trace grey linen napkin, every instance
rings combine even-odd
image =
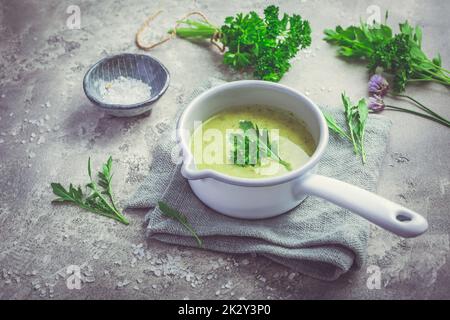
[[[220,214],[207,207],[193,194],[187,181],[180,173],[180,164],[173,163],[172,156],[175,144],[174,137],[175,128],[171,127],[161,137],[153,152],[153,160],[149,174],[128,202],[128,208],[151,208],[146,217],[148,238],[155,239],[169,244],[197,247],[196,241],[178,222],[164,217],[155,205],[160,200],[183,213],[203,241],[203,248],[226,253],[237,253],[241,254],[256,253],[291,268],[295,271],[323,280],[334,280],[354,267],[359,267],[365,262],[369,228],[369,223],[352,213],[318,198],[310,197],[296,208],[287,213],[277,217],[263,220],[251,221],[231,218]],[[366,141],[367,163],[363,166],[359,157],[354,155],[351,144],[331,134],[328,148],[319,166],[318,173],[356,185],[375,192],[381,164],[386,152],[390,128],[390,121],[383,117],[371,115],[367,124]],[[179,112],[192,99],[201,92],[219,82],[210,80],[205,86],[198,89],[179,106]],[[322,108],[337,118],[338,123],[345,127],[342,108]]]

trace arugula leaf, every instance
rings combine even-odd
[[[50,183],[54,194],[59,197],[51,202],[57,203],[61,203],[65,202],[72,203],[90,212],[111,218],[126,225],[130,224],[127,220],[117,208],[113,200],[111,184],[112,174],[112,157],[109,157],[108,161],[103,167],[103,171],[98,173],[99,179],[98,185],[95,182],[92,177],[91,162],[89,157],[88,162],[88,175],[91,181],[85,186],[92,191],[87,195],[83,194],[81,187],[79,185],[76,189],[71,183],[67,191],[60,183]],[[105,191],[100,191],[98,186],[99,184]],[[107,195],[110,201],[107,200],[103,195]]]
[[[348,132],[338,125],[335,119],[329,114],[324,113],[324,116],[327,122],[328,127],[334,132],[351,142],[353,146],[355,154],[360,155],[362,159],[363,165],[366,161],[366,155],[364,143],[366,124],[369,111],[365,99],[360,100],[357,105],[353,105],[349,98],[344,92],[341,96],[342,99]]]
[[[107,161],[102,167],[102,171],[98,173],[98,183],[101,188],[103,188],[102,194],[103,194],[107,195],[113,207],[117,210],[113,196],[112,189],[112,157],[110,156]]]
[[[239,123],[239,127],[242,131],[243,134],[235,133],[231,135],[232,147],[232,158],[233,164],[245,167],[250,165],[253,166],[260,165],[263,158],[272,158],[276,160],[288,170],[292,170],[291,164],[283,160],[280,157],[276,152],[275,148],[272,147],[272,143],[269,135],[269,131],[265,128],[261,129],[251,121],[247,120],[241,120]]]
[[[351,139],[349,136],[342,127],[339,126],[334,118],[330,114],[324,113],[323,114],[327,122],[329,129],[333,131],[341,136],[350,140]]]
[[[158,201],[158,206],[164,216],[168,217],[177,221],[185,227],[192,235],[196,240],[199,247],[202,247],[203,243],[203,242],[199,237],[193,228],[189,223],[186,216],[181,213],[178,211],[172,208],[164,202],[160,201]]]
[[[61,184],[57,183],[51,183],[51,186],[55,195],[60,196],[52,201],[56,202],[63,202],[67,201],[77,203],[82,203],[82,192],[80,187],[76,188],[71,184],[70,183],[69,190],[66,190]]]
[[[345,117],[346,115],[346,121],[350,134],[351,141],[354,147],[354,150],[357,155],[359,151],[356,138],[355,136],[356,126],[356,115],[355,110],[351,103],[350,99],[343,93],[341,96],[344,107]]]
[[[417,25],[414,29],[407,21],[398,25],[400,33],[394,35],[391,28],[387,24],[375,24],[371,26],[362,21],[359,26],[351,26],[345,29],[338,25],[334,30],[328,29],[324,31],[325,35],[324,40],[328,42],[339,46],[339,54],[347,58],[357,59],[367,61],[369,70],[372,72],[379,67],[383,68],[385,72],[390,73],[394,76],[394,91],[399,92],[404,91],[407,84],[411,82],[422,81],[433,81],[446,85],[450,85],[450,72],[442,67],[442,63],[439,54],[437,58],[429,59],[426,54],[422,51],[422,40],[423,34],[422,29]]]

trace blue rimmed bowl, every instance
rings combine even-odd
[[[148,112],[156,101],[164,94],[168,87],[170,80],[170,75],[166,67],[158,60],[152,56],[137,54],[127,54],[127,53],[104,58],[92,66],[87,72],[83,81],[83,88],[86,95],[91,102],[97,107],[103,111],[114,116],[123,117],[130,117],[139,115]],[[149,99],[135,104],[113,104],[105,102],[100,93],[100,87],[101,80],[108,82],[121,76],[137,79],[145,83],[151,87],[151,95]]]

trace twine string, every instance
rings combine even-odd
[[[206,15],[199,11],[193,11],[186,14],[183,18],[179,19],[173,28],[169,35],[163,38],[159,41],[155,43],[144,43],[142,39],[142,34],[147,28],[150,29],[150,23],[158,16],[164,11],[160,10],[147,18],[144,22],[139,29],[136,34],[135,40],[136,44],[140,49],[148,51],[176,37],[176,31],[184,21],[188,18],[195,15],[201,17],[203,21],[211,25]],[[225,52],[225,46],[219,42],[220,36],[220,32],[216,31],[210,39],[210,42],[218,48],[221,52]]]

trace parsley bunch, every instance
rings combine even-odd
[[[414,29],[407,21],[399,25],[400,33],[394,35],[392,30],[386,23],[369,26],[367,23],[361,22],[360,26],[351,26],[345,29],[338,25],[335,30],[328,29],[324,31],[326,36],[324,40],[340,47],[339,54],[345,57],[364,60],[368,61],[368,68],[373,73],[377,67],[381,67],[386,72],[394,76],[393,85],[395,92],[403,92],[408,82],[429,81],[435,82],[450,86],[450,72],[442,67],[442,63],[440,55],[433,59],[428,58],[426,54],[422,51],[422,29],[417,25]]]
[[[214,38],[214,40],[220,41],[227,50],[224,55],[223,63],[237,70],[252,69],[256,78],[271,81],[278,82],[291,66],[289,60],[294,57],[301,48],[309,47],[311,43],[311,29],[308,21],[302,19],[300,15],[294,14],[290,16],[285,14],[279,19],[279,8],[271,4],[264,11],[264,19],[255,12],[244,14],[240,13],[233,17],[227,17],[222,27],[217,27],[206,21],[196,21],[189,18],[178,22],[186,27],[177,27],[176,32],[178,37],[193,39],[201,39]]]

